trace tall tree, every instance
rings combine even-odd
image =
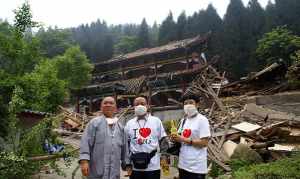
[[[249,27],[251,28],[250,31],[251,34],[250,35],[255,38],[258,39],[260,38],[263,33],[264,35],[265,29],[265,13],[263,9],[259,3],[258,0],[250,0],[247,7],[248,13],[248,18],[250,25]]]
[[[130,36],[136,36],[138,34],[139,30],[139,29],[138,25],[134,24],[125,24],[123,25],[122,26],[122,31],[121,35]]]
[[[149,34],[150,38],[150,46],[151,46],[153,47],[158,45],[158,40],[159,28],[156,21],[155,21],[152,27],[150,28],[149,32],[150,36]]]
[[[114,51],[113,42],[112,36],[109,34],[107,35],[106,35],[104,40],[103,55],[103,60],[107,60],[112,58],[113,56]]]
[[[162,23],[159,29],[159,36],[158,38],[159,44],[165,44],[171,41],[177,40],[176,39],[176,25],[173,19],[173,15],[172,12],[169,12],[169,14],[165,20]]]
[[[89,25],[82,25],[77,28],[73,28],[73,35],[75,40],[85,52],[87,54],[88,58],[92,60],[94,62],[102,60],[107,60],[105,59],[111,56],[106,54],[108,53],[104,51],[104,47],[106,46],[105,42],[110,42],[106,40],[107,36],[107,35],[111,35],[109,31],[105,21],[100,22],[99,18],[97,21],[92,23]]]
[[[21,79],[19,84],[23,92],[20,95],[21,99],[24,100],[24,104],[23,109],[29,109],[38,111],[51,112],[56,112],[58,105],[60,105],[64,102],[64,98],[67,93],[65,88],[66,84],[63,80],[57,78],[57,70],[53,64],[48,60],[42,60],[36,67],[33,72],[25,74]]]
[[[23,76],[25,72],[29,72],[33,69],[35,65],[40,59],[40,54],[38,46],[38,41],[34,38],[30,38],[28,41],[24,38],[24,34],[27,29],[35,26],[37,24],[32,21],[32,16],[29,3],[25,1],[22,6],[14,11],[15,13],[14,25],[12,28],[4,24],[1,24],[4,33],[0,33],[0,69],[6,70],[5,71],[10,74]]]
[[[177,31],[176,38],[177,40],[181,40],[184,39],[184,33],[185,27],[187,23],[187,19],[185,11],[183,11],[178,17],[177,21],[177,25],[176,29]]]
[[[274,28],[279,25],[279,21],[278,18],[279,20],[278,13],[276,7],[276,5],[270,1],[268,1],[268,3],[265,9],[266,22],[266,26],[265,28],[267,32],[271,31]]]
[[[138,35],[138,44],[139,48],[146,48],[150,46],[150,42],[149,35],[148,25],[145,18],[143,18],[142,23],[141,23]]]
[[[246,68],[248,64],[247,60],[249,57],[249,50],[247,46],[247,41],[249,34],[248,28],[248,23],[246,13],[246,9],[243,4],[241,0],[231,0],[224,18],[224,31],[223,36],[224,52],[222,56],[224,57],[224,64],[229,72],[233,76],[231,77],[237,78],[246,73],[247,73]]]
[[[14,24],[15,27],[18,32],[23,33],[28,29],[38,26],[38,23],[33,21],[32,18],[32,13],[30,7],[30,3],[29,5],[28,1],[25,1],[21,6],[21,7],[15,10],[14,11],[15,15]]]
[[[250,52],[249,61],[249,70],[253,71],[258,68],[258,66],[264,65],[265,64],[261,61],[257,60],[255,53],[255,51],[257,47],[257,41],[262,38],[263,35],[266,31],[266,19],[265,12],[259,3],[258,0],[250,0],[247,7],[247,17],[249,25],[248,29],[249,31],[249,38],[247,41],[247,47]]]
[[[12,33],[12,26],[6,21],[4,21],[0,20],[0,33],[2,33],[6,35],[11,35]]]
[[[198,20],[198,14],[196,11],[192,16],[188,16],[187,18],[187,22],[185,26],[184,34],[184,38],[189,38],[194,36],[198,34],[199,34],[197,26]]]
[[[223,22],[216,10],[212,4],[209,4],[205,12],[204,17],[204,21],[205,31],[204,33],[210,32],[213,34],[211,34],[209,43],[207,56],[210,57],[211,57],[217,54],[221,54],[222,52],[222,48],[223,46],[221,38],[223,27]]]
[[[205,25],[207,28],[205,33],[209,31],[216,32],[220,31],[222,27],[222,20],[220,16],[218,14],[215,8],[212,4],[209,4],[206,10],[205,11],[205,16],[204,21],[206,25]]]
[[[137,37],[133,36],[123,36],[119,42],[114,46],[115,52],[116,55],[121,54],[125,54],[130,52],[134,52],[133,51],[138,49],[138,41]]]
[[[277,12],[278,12],[279,19],[280,25],[285,25],[295,33],[298,35],[300,35],[300,20],[299,22],[300,16],[300,1],[298,0],[275,0]]]
[[[70,48],[64,53],[64,55],[56,57],[53,62],[57,70],[57,74],[58,78],[65,81],[68,88],[71,89],[78,89],[89,83],[89,82],[91,78],[91,72],[93,68],[86,56],[80,49],[78,46],[74,46]]]
[[[71,31],[68,29],[62,29],[54,28],[49,27],[46,31],[44,28],[40,28],[36,35],[36,36],[40,43],[40,47],[43,52],[43,53],[46,57],[51,58],[58,55],[62,55],[65,51],[73,45],[75,44],[74,40],[73,40]]]

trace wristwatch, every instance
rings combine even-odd
[[[193,143],[193,140],[191,138],[190,140],[190,145],[194,144]]]

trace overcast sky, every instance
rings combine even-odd
[[[145,16],[148,24],[152,24],[156,20],[159,24],[167,16],[170,10],[172,11],[175,19],[184,9],[188,16],[201,9],[205,9],[209,3],[212,3],[222,18],[225,13],[227,6],[230,0],[29,0],[33,15],[35,21],[41,22],[46,26],[57,26],[62,28],[69,27],[74,27],[84,23],[89,23],[98,19],[104,20],[109,24],[140,23]],[[0,18],[12,22],[14,15],[13,10],[20,6],[25,0],[0,0]],[[258,0],[264,8],[269,0]],[[243,0],[245,6],[249,0]]]

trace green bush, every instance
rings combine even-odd
[[[282,179],[280,178],[289,179],[295,179],[300,178],[300,154],[297,154],[292,157],[288,158],[287,158],[273,162],[264,164],[253,165],[247,166],[241,168],[237,171],[233,173],[233,178],[238,179],[272,179]]]
[[[283,27],[278,27],[267,33],[263,36],[263,38],[258,41],[258,47],[256,51],[257,56],[265,60],[270,64],[275,62],[279,60],[279,59],[283,59],[285,63],[289,66],[293,63],[292,62],[291,56],[293,56],[300,47],[300,37],[294,34],[285,26]]]
[[[224,175],[225,171],[214,162],[212,163],[212,167],[209,173],[209,176],[213,178],[216,178],[222,176],[220,175]]]
[[[26,160],[24,156],[19,156],[12,152],[1,152],[0,155],[0,178],[3,179],[26,179],[30,178],[30,176],[39,170],[39,168],[45,164],[46,163],[41,161],[37,162],[30,162]]]
[[[300,50],[298,50],[295,56],[292,56],[293,61],[293,65],[289,67],[288,71],[286,77],[287,75],[288,82],[291,89],[299,89],[300,87]]]
[[[247,166],[253,164],[257,164],[262,162],[262,159],[260,155],[255,151],[250,148],[246,145],[242,144],[239,144],[231,157],[229,164],[233,171],[235,171],[242,167]]]

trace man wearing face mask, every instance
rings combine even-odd
[[[179,135],[172,135],[171,138],[173,141],[180,142],[182,144],[180,149],[178,166],[179,170],[179,179],[205,179],[205,175],[207,174],[207,148],[208,142],[210,135],[210,131],[208,119],[204,116],[199,113],[196,106],[196,101],[193,99],[188,99],[184,101],[184,110],[185,116],[182,120],[178,131]]]
[[[158,154],[159,149],[161,152],[163,148],[159,148],[161,140],[166,139],[166,134],[161,121],[159,118],[152,116],[147,112],[148,108],[147,101],[144,97],[139,97],[134,100],[134,105],[135,117],[127,122],[125,127],[125,131],[129,138],[129,146],[131,154],[132,172],[129,179],[160,179],[160,158]]]
[[[128,146],[126,134],[124,132],[124,128],[122,125],[114,115],[116,111],[116,103],[114,97],[107,97],[103,99],[101,105],[101,109],[102,115],[91,120],[85,130],[83,135],[81,139],[80,148],[80,159],[79,161],[81,169],[83,175],[88,177],[90,179],[120,179],[120,160],[124,163],[129,163]]]

